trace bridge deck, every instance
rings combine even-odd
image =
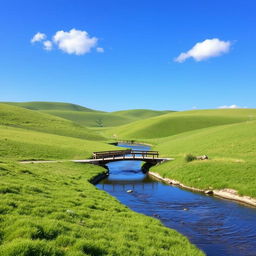
[[[123,157],[117,157],[113,158],[113,157],[101,159],[94,159],[76,160],[72,160],[73,162],[82,163],[93,163],[91,164],[105,163],[117,161],[121,161],[125,160],[126,161],[130,161],[135,160],[148,162],[152,161],[161,162],[165,161],[174,160],[173,158],[162,158],[144,157],[132,157],[126,156],[125,158]]]
[[[159,158],[159,154],[158,151],[144,151],[127,149],[127,150],[106,151],[96,152],[93,153],[93,159],[73,160],[68,160],[70,161],[78,163],[89,163],[99,165],[104,165],[110,162],[128,160],[126,161],[135,160],[142,161],[153,164],[159,163],[170,160],[175,160],[172,158]],[[42,163],[61,162],[65,162],[65,160],[57,160],[55,161],[21,161],[21,163]]]
[[[122,157],[124,158],[130,156],[134,158],[141,157],[149,157],[158,158],[159,156],[159,152],[157,151],[148,151],[136,150],[128,149],[126,150],[121,150],[109,151],[93,152],[93,159],[103,159],[112,158],[114,159],[118,157]]]

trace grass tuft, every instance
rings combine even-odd
[[[64,252],[61,250],[56,248],[45,241],[34,241],[23,239],[17,239],[8,244],[2,246],[0,254],[0,256],[37,256],[35,255],[42,256],[63,256]]]
[[[196,156],[195,156],[191,154],[186,154],[185,156],[185,160],[186,162],[190,162],[196,160]]]

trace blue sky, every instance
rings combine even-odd
[[[1,33],[0,48],[0,101],[51,101],[70,102],[96,109],[108,111],[139,108],[185,110],[195,108],[204,109],[235,105],[243,107],[255,108],[256,83],[256,2],[251,0],[214,0],[145,1],[141,0],[78,1],[52,0],[24,1],[2,0],[0,4],[0,29]],[[182,53],[186,53],[198,43],[214,38],[229,45],[221,52],[209,56],[199,61],[190,56],[181,63],[174,60]],[[76,54],[77,46],[67,45],[61,46],[61,40],[73,29],[82,33],[86,30],[88,39],[96,38],[97,42],[90,48],[90,52],[83,51],[80,55]],[[44,40],[32,43],[31,39],[38,32],[43,33],[48,37]],[[45,40],[49,40],[53,46],[51,50],[42,49]],[[59,30],[64,32],[59,41],[54,41],[53,37]],[[97,48],[102,48],[105,52],[97,52]]]

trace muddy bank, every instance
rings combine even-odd
[[[106,170],[106,172],[103,172],[90,179],[89,182],[94,185],[98,184],[98,183],[109,176],[109,174]]]
[[[252,206],[256,207],[256,199],[248,196],[240,196],[236,190],[225,188],[227,189],[215,190],[216,189],[210,190],[206,190],[193,187],[185,185],[175,180],[167,178],[163,178],[162,176],[157,173],[148,171],[149,176],[157,179],[166,183],[167,184],[177,186],[191,191],[203,193],[208,195],[212,195],[218,197],[235,201]]]

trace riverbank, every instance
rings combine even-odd
[[[202,190],[214,191],[215,195],[247,203],[254,206],[254,200],[256,197],[256,161],[255,154],[256,150],[255,146],[256,140],[256,121],[249,121],[251,122],[207,128],[179,134],[156,141],[153,150],[158,150],[163,157],[173,157],[176,161],[169,162],[153,167],[150,171],[160,174],[163,178],[167,178],[178,181],[184,185]],[[205,160],[186,161],[186,154],[191,154],[195,156],[207,155],[209,159]]]
[[[194,192],[198,192],[203,193],[207,195],[212,195],[218,197],[235,201],[241,203],[256,207],[256,198],[254,198],[247,196],[240,196],[236,190],[232,189],[227,189],[229,188],[219,190],[213,189],[214,190],[208,189],[201,189],[190,186],[188,186],[176,180],[171,179],[162,177],[160,174],[153,172],[149,171],[148,174],[151,177],[161,181],[169,185],[177,186]]]

